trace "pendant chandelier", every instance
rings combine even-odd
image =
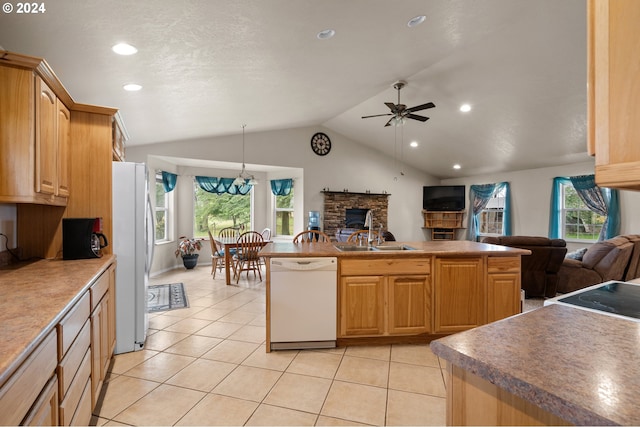
[[[244,131],[247,124],[243,124],[242,127],[242,168],[240,173],[236,179],[233,182],[234,185],[239,186],[247,185],[251,186],[259,184],[253,175],[248,174],[245,170],[246,166],[245,165],[245,138]]]

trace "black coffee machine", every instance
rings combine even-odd
[[[62,228],[63,234],[63,260],[69,260],[78,259],[97,258],[101,257],[102,253],[101,249],[107,246],[108,242],[106,237],[102,232],[102,218],[63,218]]]

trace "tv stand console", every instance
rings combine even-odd
[[[424,228],[431,229],[431,240],[455,240],[457,230],[463,228],[463,221],[464,211],[431,211],[423,210],[424,222]]]

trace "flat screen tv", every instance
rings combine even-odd
[[[465,209],[465,185],[453,185],[451,186],[423,186],[423,209],[430,211],[461,211]]]

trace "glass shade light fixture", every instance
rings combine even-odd
[[[248,185],[252,186],[258,184],[258,182],[253,175],[249,175],[245,170],[246,166],[245,165],[245,130],[246,124],[242,124],[242,168],[240,173],[237,178],[233,181],[233,185],[239,186]]]

